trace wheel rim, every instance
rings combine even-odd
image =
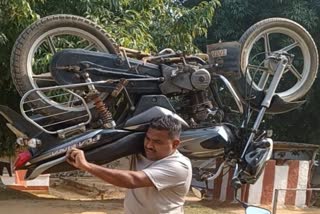
[[[33,88],[38,88],[45,87],[49,85],[56,85],[49,71],[44,72],[34,70],[37,66],[37,62],[48,61],[49,64],[50,59],[55,52],[60,51],[67,48],[79,48],[109,53],[109,50],[105,46],[98,38],[84,30],[78,28],[66,27],[60,27],[48,31],[43,34],[34,41],[28,52],[27,59],[27,72],[28,78]],[[62,102],[48,98],[47,95],[40,91],[36,92],[40,98],[44,101],[50,105],[55,107],[61,110],[65,110],[82,111],[86,109],[82,106],[71,106],[75,100],[69,100],[69,103]],[[101,93],[99,96],[103,99],[108,95],[105,93]],[[93,102],[88,103],[89,108],[94,107]],[[48,51],[48,53],[44,53],[44,49]]]
[[[280,82],[280,84],[284,84],[281,89],[276,91],[279,96],[288,101],[294,100],[299,97],[298,91],[305,84],[311,69],[311,55],[307,44],[301,36],[295,32],[287,28],[279,27],[275,27],[264,30],[253,39],[248,38],[244,49],[241,66],[242,71],[246,72],[245,74],[247,82],[256,90],[266,90],[271,79],[272,73],[271,69],[263,61],[266,57],[271,55],[276,52],[281,50],[286,51],[289,53],[294,53],[295,56],[291,66],[287,66],[283,78]],[[282,38],[276,44],[272,44],[275,39],[271,39],[271,37],[278,38]],[[259,60],[253,59],[259,55],[264,55]],[[263,45],[263,51],[261,52],[254,50],[262,50]],[[290,84],[284,82],[290,80]],[[257,78],[257,73],[260,73]]]

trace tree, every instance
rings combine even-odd
[[[118,1],[98,0],[90,0],[70,1],[64,0],[60,1],[52,0],[46,0],[44,4],[38,4],[34,7],[34,11],[42,17],[48,15],[61,13],[65,13],[84,16],[102,25],[120,45],[131,48],[147,51],[156,51],[163,48],[168,47],[185,51],[196,51],[197,47],[193,44],[192,40],[198,36],[206,35],[207,29],[211,24],[215,9],[220,4],[218,0],[204,1],[197,4],[190,8],[183,5],[180,1],[164,0],[122,0]]]
[[[0,92],[1,90],[0,103],[2,105],[8,105],[14,109],[18,109],[19,97],[17,93],[11,80],[10,71],[10,55],[13,44],[15,40],[21,31],[28,25],[38,18],[37,14],[30,7],[36,3],[36,1],[17,0],[11,1],[13,0],[5,0],[0,2],[0,70]],[[5,123],[2,117],[0,125],[0,155],[11,155],[14,151],[14,139],[12,135],[5,126]]]

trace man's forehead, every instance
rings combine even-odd
[[[165,137],[163,136],[169,137],[169,131],[167,130],[162,130],[151,128],[150,127],[147,131],[148,138],[149,137]]]

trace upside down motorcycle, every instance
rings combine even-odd
[[[15,165],[16,169],[27,169],[26,179],[33,179],[43,173],[61,172],[75,169],[65,162],[65,154],[67,150],[74,147],[84,150],[87,160],[97,164],[105,164],[122,157],[142,152],[144,135],[150,121],[162,115],[172,115],[183,124],[184,129],[181,135],[182,142],[179,151],[193,160],[207,160],[217,157],[223,157],[224,161],[215,171],[205,170],[203,166],[194,171],[194,177],[203,181],[214,179],[226,164],[235,168],[231,184],[236,190],[246,183],[253,184],[259,177],[267,160],[271,159],[273,142],[267,131],[259,128],[265,114],[280,114],[297,108],[304,103],[302,99],[312,86],[318,70],[318,54],[316,46],[311,36],[302,26],[288,19],[274,18],[263,20],[250,27],[237,42],[221,42],[207,46],[207,53],[190,55],[167,48],[153,55],[118,46],[114,42],[100,26],[84,18],[70,15],[54,15],[40,19],[22,32],[13,48],[11,59],[11,71],[13,80],[22,97],[20,104],[21,115],[5,106],[0,106],[0,114],[8,121],[7,125],[17,137],[17,143],[27,149],[19,155]],[[241,116],[239,121],[232,121],[235,115]]]

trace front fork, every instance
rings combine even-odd
[[[252,129],[249,137],[247,141],[244,149],[241,156],[241,160],[244,160],[246,154],[248,149],[251,145],[255,143],[254,140],[255,137],[262,120],[267,109],[268,108],[270,107],[272,99],[276,93],[275,92],[278,86],[286,67],[288,63],[288,57],[285,55],[280,54],[275,60],[279,60],[274,76],[272,80],[264,98],[261,104],[261,108],[256,119]],[[241,174],[241,170],[238,163],[236,163],[236,164],[232,180],[232,183],[233,187],[237,189],[241,187],[241,183],[239,177],[240,172]]]

